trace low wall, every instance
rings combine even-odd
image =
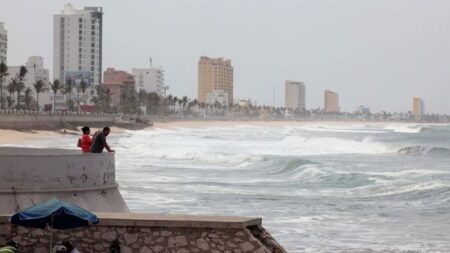
[[[84,154],[77,150],[48,149],[0,147],[0,213],[13,213],[54,197],[73,203],[95,212],[127,212],[128,208],[119,191],[115,178],[115,163],[114,154],[110,153],[92,154],[94,153]]]
[[[150,253],[167,252],[182,253],[195,252],[214,253],[218,252],[233,253],[253,252],[262,253],[282,253],[286,252],[261,226],[262,219],[258,218],[236,217],[160,215],[136,213],[98,213],[99,224],[87,227],[68,230],[55,230],[53,235],[55,242],[69,241],[84,253],[89,252],[93,253],[108,252],[113,241],[118,240],[120,244],[121,253]],[[4,245],[8,239],[17,242],[20,253],[41,253],[48,252],[50,235],[49,230],[21,227],[7,223],[10,215],[0,215],[0,245]]]

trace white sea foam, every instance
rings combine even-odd
[[[393,132],[400,133],[409,133],[413,134],[418,133],[422,130],[422,127],[414,125],[389,125],[383,128],[386,130],[389,130]]]

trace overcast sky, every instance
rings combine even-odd
[[[412,96],[418,96],[424,99],[426,112],[450,113],[450,1],[416,0],[247,0],[129,0],[88,1],[75,0],[69,2],[76,8],[87,6],[102,6],[104,11],[103,66],[130,71],[134,67],[148,67],[150,55],[155,65],[162,65],[166,71],[166,84],[170,86],[168,93],[178,96],[197,97],[197,62],[200,56],[231,58],[234,69],[235,98],[256,100],[258,105],[272,105],[274,89],[276,106],[284,105],[284,83],[286,79],[302,81],[306,84],[306,109],[323,107],[323,90],[330,89],[339,93],[341,109],[353,112],[358,105],[366,105],[374,112],[382,110],[405,112],[412,109]],[[23,65],[29,55],[40,55],[44,57],[46,67],[52,72],[53,14],[59,13],[67,2],[59,0],[0,0],[0,21],[5,23],[8,34],[8,65]]]

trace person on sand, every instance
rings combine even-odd
[[[90,133],[90,128],[87,126],[86,126],[81,129],[83,133],[83,136],[79,139],[78,146],[79,147],[81,147],[83,153],[89,153],[90,151],[90,147],[92,144],[92,140],[89,135]]]
[[[102,152],[104,148],[109,152],[115,152],[114,150],[110,149],[110,148],[106,141],[106,137],[108,136],[110,132],[110,128],[109,127],[105,127],[102,131],[98,131],[94,136],[92,144],[90,147],[90,152],[95,153],[102,153]]]
[[[80,253],[78,249],[71,244],[70,242],[66,241],[65,241],[61,244],[66,247],[68,253]]]

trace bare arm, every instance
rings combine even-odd
[[[110,148],[106,141],[103,143],[103,144],[107,151],[110,152],[116,152],[114,150],[110,149]]]

